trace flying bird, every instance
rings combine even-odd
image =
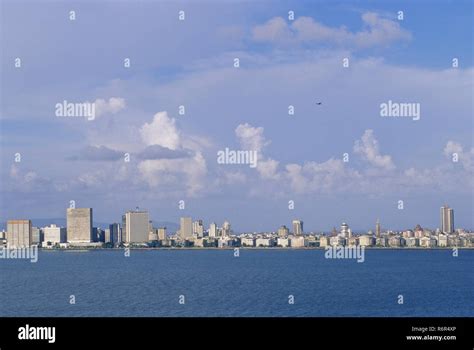
[[[322,105],[322,102],[316,102],[317,105]]]

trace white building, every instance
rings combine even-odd
[[[298,248],[305,247],[305,240],[303,236],[291,236],[290,239],[290,246],[293,248]]]
[[[274,245],[274,241],[272,238],[260,237],[261,238],[257,238],[255,242],[257,248],[258,247],[270,247]]]
[[[330,245],[333,246],[344,246],[345,244],[345,238],[341,236],[337,235],[339,236],[331,236],[330,239]]]
[[[57,227],[54,223],[49,226],[43,228],[44,239],[43,240],[43,244],[48,245],[53,245],[61,243],[66,243],[67,241],[67,235],[66,228],[61,227]]]
[[[330,241],[329,237],[328,237],[324,235],[322,235],[321,237],[320,235],[319,242],[319,246],[322,247],[326,247],[330,245]]]
[[[209,237],[213,237],[213,238],[217,237],[217,227],[216,222],[215,224],[214,222],[210,224],[209,231]]]
[[[369,235],[361,235],[359,238],[359,245],[362,246],[372,246],[373,244],[373,237]]]
[[[277,239],[277,246],[284,247],[289,247],[289,245],[290,243],[288,238],[284,238],[280,237],[278,238]]]
[[[254,247],[255,245],[255,239],[252,237],[245,237],[241,238],[241,246],[246,247]]]

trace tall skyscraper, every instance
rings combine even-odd
[[[70,243],[90,243],[94,241],[93,234],[93,229],[92,225],[93,217],[93,213],[92,208],[67,208],[67,241]]]
[[[209,231],[209,237],[216,237],[217,235],[217,227],[216,222],[215,224],[214,222],[210,224]]]
[[[142,211],[138,210],[132,211],[127,211],[123,217],[124,223],[123,222],[124,235],[125,235],[124,239],[125,243],[145,243],[149,241],[150,226],[149,215],[147,211]]]
[[[228,220],[224,221],[222,229],[222,236],[226,237],[230,235],[231,231],[231,226],[229,222],[230,221],[226,221]]]
[[[32,227],[32,244],[35,245],[40,244],[43,240],[43,230],[37,227]]]
[[[302,235],[303,233],[303,221],[299,220],[294,220],[292,221],[293,229],[293,234],[296,235]]]
[[[192,218],[190,217],[181,217],[180,220],[180,228],[179,235],[181,239],[185,239],[189,238],[193,236],[192,227]]]
[[[203,237],[204,229],[203,225],[203,221],[202,220],[198,220],[194,222],[193,223],[193,234],[197,234],[198,237]]]
[[[454,212],[452,208],[451,208],[447,205],[446,205],[440,208],[440,230],[444,233],[453,233],[454,231]]]
[[[376,230],[375,228],[376,233],[376,237],[379,238],[381,237],[381,228],[380,224],[379,219],[377,219],[376,224]]]
[[[167,237],[166,230],[168,229],[165,227],[162,227],[158,228],[157,232],[157,236],[158,240],[165,240]]]
[[[17,248],[28,247],[32,245],[32,224],[31,220],[7,220],[7,244],[9,248]]]
[[[341,230],[340,232],[343,237],[350,238],[351,234],[351,232],[348,224],[344,223],[343,222],[341,226]]]
[[[121,231],[120,224],[116,223],[114,223],[109,225],[110,235],[110,240],[112,244],[117,245],[121,243],[123,241],[121,235]]]

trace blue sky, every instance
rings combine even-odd
[[[236,230],[273,230],[297,217],[303,219],[307,230],[327,231],[345,221],[355,229],[370,229],[379,217],[384,228],[437,227],[439,207],[448,202],[455,210],[455,227],[473,228],[473,49],[473,6],[471,1],[356,1],[158,2],[154,1],[62,2],[1,1],[1,47],[1,219],[62,217],[71,199],[80,207],[93,207],[97,221],[119,221],[123,211],[138,206],[149,209],[154,221],[175,221],[185,215],[221,223],[227,218]],[[55,117],[55,105],[65,100],[72,102],[95,102],[99,109],[96,119]],[[258,150],[259,160],[256,170],[244,165],[217,164],[216,153],[224,148]],[[420,103],[421,119],[380,117],[380,104],[388,101]],[[131,68],[123,68],[123,58],[131,58]],[[69,21],[69,10],[76,11],[76,21]],[[295,115],[288,116],[288,105],[295,105]],[[22,68],[15,68],[14,61],[18,56],[22,61]],[[185,21],[178,21],[179,10],[185,10]],[[186,115],[178,115],[178,106],[185,105]],[[459,58],[459,68],[452,68],[452,58]],[[397,11],[404,11],[404,21],[397,20]],[[131,154],[131,162],[124,162],[123,153]],[[287,20],[289,11],[295,11],[295,20]],[[183,211],[177,207],[181,199],[187,204]],[[234,58],[240,58],[240,68],[233,67]],[[21,153],[21,162],[14,162],[14,154]],[[397,209],[398,200],[404,201],[404,210]],[[292,211],[287,207],[290,199],[296,204]],[[341,61],[347,57],[350,63],[345,69]],[[453,152],[459,155],[459,162],[452,162]],[[349,153],[349,162],[343,162],[343,153]]]

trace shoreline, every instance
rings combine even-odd
[[[179,248],[175,247],[133,247],[111,248],[78,247],[70,248],[44,248],[38,247],[38,251],[122,251],[126,249],[133,250],[151,251],[160,250],[192,250],[199,251],[206,250],[219,251],[228,250],[232,251],[236,249],[243,250],[262,250],[291,251],[326,250],[327,247],[303,247],[299,248],[283,247],[225,247],[221,248],[215,247],[183,247]],[[465,250],[474,250],[474,247],[437,247],[433,248],[419,247],[403,247],[399,248],[393,247],[366,247],[363,249],[372,250],[424,250],[452,250],[455,248]],[[346,248],[345,246],[330,247],[331,248]],[[359,246],[352,246],[347,248],[355,248],[360,249]]]

